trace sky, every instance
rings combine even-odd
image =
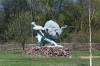
[[[0,4],[0,8],[1,10],[3,6]]]
[[[1,3],[1,0],[0,1],[0,9],[3,7]]]

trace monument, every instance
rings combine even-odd
[[[54,40],[59,38],[61,34],[63,31],[63,29],[67,27],[67,25],[63,26],[60,28],[58,24],[52,20],[50,20],[46,22],[44,26],[44,27],[38,25],[37,26],[35,22],[32,22],[31,25],[33,26],[33,30],[37,33],[36,39],[37,37],[38,43],[38,47],[46,46],[44,45],[48,42],[49,42],[55,46],[56,47],[62,47],[62,46],[57,44]]]
[[[31,23],[32,27],[33,25],[33,29],[37,34],[36,39],[37,37],[38,43],[38,47],[30,46],[32,47],[25,48],[24,52],[22,53],[30,55],[34,55],[39,56],[37,55],[47,56],[51,56],[49,57],[54,56],[62,56],[71,58],[71,54],[69,49],[66,47],[62,47],[64,46],[58,45],[55,41],[55,39],[58,39],[63,31],[63,29],[67,27],[67,25],[63,26],[60,28],[58,24],[52,20],[50,20],[46,22],[44,26],[44,27],[38,25],[34,22]],[[55,46],[46,46],[44,45],[48,42],[54,45]]]

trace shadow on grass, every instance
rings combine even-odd
[[[90,66],[87,64],[79,64],[76,66]]]

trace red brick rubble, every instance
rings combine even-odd
[[[40,47],[42,48],[34,47],[28,47],[30,48],[25,48],[24,53],[23,51],[24,54],[33,55],[37,55],[48,56],[52,57],[53,56],[62,56],[71,58],[71,54],[69,49],[68,48],[60,47]]]

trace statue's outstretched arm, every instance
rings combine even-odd
[[[62,31],[64,28],[67,28],[67,25],[65,25],[61,27]]]

